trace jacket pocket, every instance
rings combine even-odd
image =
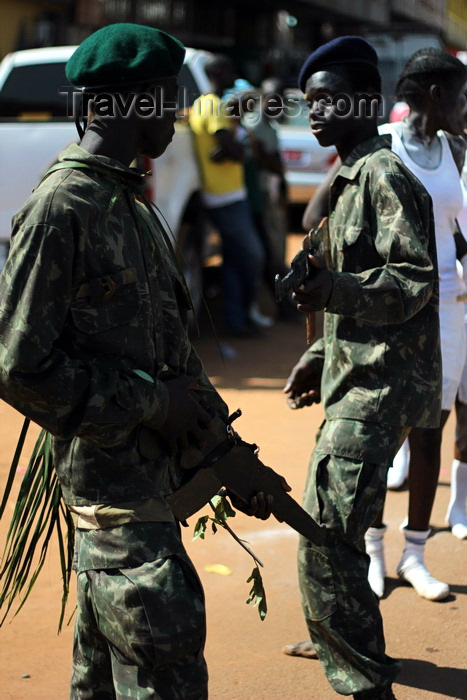
[[[78,330],[89,335],[100,333],[115,327],[130,323],[137,315],[141,307],[141,301],[136,282],[137,281],[135,268],[129,268],[107,276],[91,279],[81,286],[77,292],[76,299],[71,308],[71,312],[74,324]]]

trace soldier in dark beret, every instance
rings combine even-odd
[[[311,458],[303,503],[306,510],[329,529],[325,546],[317,546],[301,537],[299,545],[299,578],[303,608],[311,640],[284,647],[285,653],[318,657],[335,692],[358,699],[393,700],[392,684],[402,664],[387,655],[378,600],[368,581],[369,558],[365,551],[365,535],[379,513],[384,501],[387,473],[395,454],[412,426],[433,428],[439,426],[441,374],[438,308],[438,276],[431,200],[425,189],[390,149],[390,140],[376,131],[381,84],[375,49],[360,37],[342,37],[322,46],[306,60],[298,81],[308,103],[311,130],[322,146],[335,145],[342,163],[330,186],[329,217],[322,229],[323,260],[311,256],[314,273],[294,295],[299,310],[307,313],[325,309],[324,337],[316,340],[295,365],[285,387],[288,403],[294,410],[322,400],[326,417]]]
[[[54,463],[65,502],[75,518],[75,564],[78,596],[71,698],[191,700],[207,699],[207,671],[203,653],[205,634],[204,598],[200,582],[181,541],[180,530],[166,499],[179,486],[183,475],[179,456],[187,447],[204,448],[215,419],[226,429],[228,408],[212,386],[189,339],[187,319],[191,299],[164,229],[150,204],[144,201],[144,173],[129,166],[139,153],[157,159],[172,141],[176,116],[177,80],[186,52],[180,41],[156,29],[132,24],[116,24],[102,28],[83,42],[66,65],[69,81],[90,93],[88,126],[80,144],[67,148],[14,219],[10,254],[0,282],[0,397],[51,433]],[[264,518],[270,515],[271,498],[258,494],[244,512]]]

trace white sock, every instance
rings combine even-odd
[[[397,572],[399,577],[409,582],[415,589],[420,596],[429,600],[441,600],[445,598],[449,595],[449,587],[446,583],[436,580],[430,573],[426,567],[424,561],[424,551],[426,542],[431,530],[423,531],[416,531],[403,528],[405,539],[405,545],[401,560],[397,568]]]
[[[389,468],[387,478],[387,487],[390,489],[397,489],[403,484],[407,477],[409,472],[410,450],[408,438],[406,438],[401,447],[395,456],[391,467]]]
[[[386,572],[384,557],[384,543],[383,539],[386,531],[386,525],[378,528],[374,527],[369,528],[365,535],[365,544],[366,552],[370,558],[370,562],[368,576],[369,583],[373,591],[377,597],[382,598],[384,594],[384,580]]]
[[[450,526],[453,534],[459,539],[467,539],[467,516],[466,512],[467,494],[467,463],[455,459],[452,464],[451,477],[451,487],[450,500],[447,511],[446,520]]]

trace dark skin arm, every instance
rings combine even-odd
[[[294,410],[320,402],[321,398],[320,390],[321,376],[307,366],[303,361],[299,361],[294,367],[288,378],[285,386],[283,390],[286,395],[286,401],[290,408]]]
[[[454,160],[461,176],[464,165],[466,150],[466,143],[463,136],[456,136],[445,132],[451,151]],[[457,227],[453,234],[456,246],[456,257],[460,262],[467,253],[467,242],[462,231],[461,231],[456,220]]]
[[[323,218],[329,214],[329,193],[330,185],[341,165],[341,161],[339,157],[331,167],[322,183],[317,188],[314,194],[307,205],[302,218],[302,226],[307,231],[317,227]]]
[[[462,172],[464,164],[466,149],[466,143],[463,136],[459,136],[450,134],[445,132],[451,151],[454,160],[458,169],[460,175],[462,175]]]
[[[281,157],[277,151],[272,153],[266,151],[261,141],[262,140],[255,139],[254,143],[255,147],[255,153],[260,166],[264,169],[269,171],[269,172],[283,176],[284,172],[284,169]]]
[[[244,150],[241,144],[236,141],[232,131],[225,129],[221,129],[215,133],[215,138],[218,146],[210,153],[210,159],[215,162],[222,162],[225,160],[231,160],[239,162],[242,162],[244,158]]]

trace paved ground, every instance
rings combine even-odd
[[[200,573],[206,593],[208,618],[207,656],[211,678],[211,700],[329,700],[339,697],[331,690],[317,662],[282,655],[281,646],[306,637],[299,601],[295,563],[297,536],[287,526],[272,519],[263,524],[239,514],[231,524],[264,563],[263,576],[270,610],[265,621],[261,622],[255,609],[245,604],[249,590],[248,577],[253,566],[249,557],[225,531],[207,537],[205,541],[190,542],[194,517],[183,539]],[[388,580],[386,595],[381,604],[389,653],[405,662],[394,691],[399,700],[467,700],[467,543],[456,540],[444,526],[444,516],[449,494],[449,475],[452,452],[453,422],[451,418],[444,432],[442,471],[432,520],[433,534],[427,546],[427,560],[432,573],[450,583],[452,593],[446,601],[435,603],[420,599],[411,587],[398,582],[395,571],[403,540],[398,528],[406,512],[407,491],[389,492],[386,511]],[[265,340],[240,341],[233,346],[238,357],[222,361],[214,339],[205,332],[196,343],[209,374],[233,410],[240,406],[244,412],[236,427],[245,439],[259,443],[263,460],[285,474],[299,500],[303,486],[307,461],[322,414],[320,406],[292,413],[285,405],[281,392],[287,373],[304,348],[304,330],[301,324],[276,324]],[[19,615],[0,629],[0,700],[65,700],[68,696],[72,631],[69,626],[59,637],[56,633],[60,600],[57,556],[50,556],[31,598]],[[19,415],[0,402],[0,490],[5,478],[22,420]],[[230,569],[230,575],[211,574],[205,567],[222,564]],[[4,540],[6,521],[0,526],[0,543]]]

